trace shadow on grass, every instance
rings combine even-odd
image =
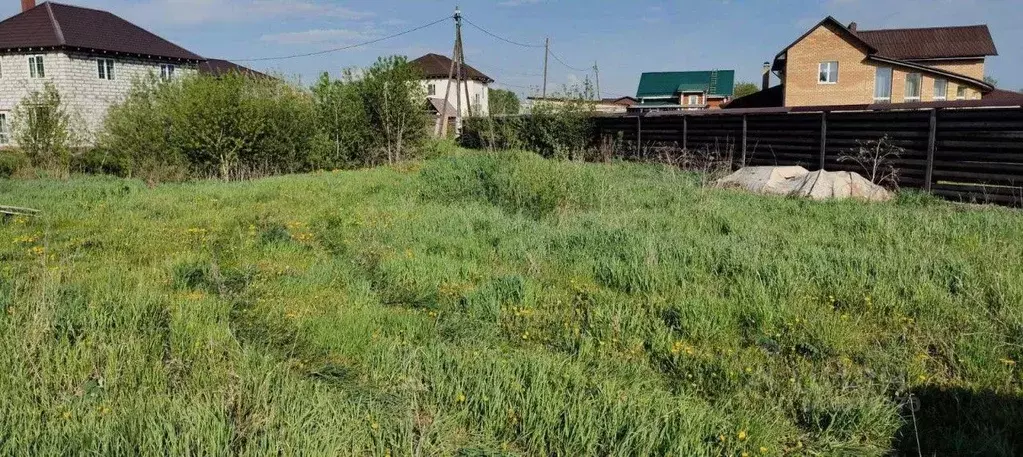
[[[974,392],[963,389],[940,389],[936,387],[928,387],[915,392],[919,405],[919,410],[915,412],[916,424],[919,434],[919,449],[914,432],[914,423],[907,406],[903,413],[907,421],[895,436],[893,445],[901,454],[908,455],[941,456],[975,455],[980,456],[1014,456],[1023,455],[1023,397],[1000,394],[989,391]]]

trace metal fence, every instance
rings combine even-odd
[[[899,187],[923,189],[950,200],[1023,206],[1023,108],[994,108],[943,108],[873,111],[828,111],[728,110],[617,115],[594,117],[595,142],[606,142],[611,139],[618,143],[619,155],[627,159],[672,159],[671,154],[711,154],[731,162],[734,167],[746,165],[800,165],[812,170],[864,172],[859,164],[844,159],[866,143],[883,139],[902,151],[889,161],[895,170]]]

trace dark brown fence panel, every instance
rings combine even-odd
[[[821,115],[817,113],[790,114],[783,113],[779,114],[747,115],[747,158],[746,165],[758,166],[797,165],[813,170],[819,168],[819,160]]]
[[[871,172],[852,158],[859,148],[870,148],[882,140],[901,149],[899,156],[889,161],[897,170],[898,183],[901,187],[927,189],[938,195],[957,201],[986,202],[1023,206],[1023,108],[926,109],[894,111],[780,112],[761,112],[746,110],[739,112],[666,113],[598,117],[593,121],[597,141],[614,141],[619,155],[624,159],[661,160],[681,164],[685,161],[727,160],[734,165],[799,165],[815,171],[822,164],[829,171],[853,171],[869,176]]]
[[[687,148],[700,154],[715,156],[725,160],[739,160],[742,153],[742,115],[698,115],[696,116],[686,116],[687,130]]]
[[[986,202],[1017,205],[1023,205],[1023,109],[982,110],[968,110],[942,111],[939,116],[934,167],[934,193],[952,199],[973,202]]]
[[[831,171],[853,171],[868,177],[872,174],[872,162],[862,164],[853,159],[862,147],[870,153],[872,148],[877,148],[882,141],[901,150],[897,157],[890,157],[888,163],[895,166],[899,185],[903,187],[924,188],[927,160],[927,154],[930,120],[930,110],[916,111],[884,112],[840,112],[828,114],[827,141],[825,160],[825,169]]]

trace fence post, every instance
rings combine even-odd
[[[825,165],[826,146],[827,140],[827,122],[828,112],[823,110],[821,117],[821,129],[820,148],[819,169],[824,171]]]
[[[641,159],[643,154],[642,147],[642,124],[641,120],[642,118],[641,114],[637,114],[637,120],[636,127],[637,131],[636,150],[636,156]]]
[[[743,113],[742,118],[742,148],[740,168],[746,166],[747,160],[747,115]]]
[[[688,116],[685,114],[682,115],[683,123],[682,148],[684,150],[688,150],[687,144],[688,128],[688,120],[687,122]]]
[[[937,109],[933,107],[930,111],[929,124],[929,130],[927,156],[927,161],[925,175],[924,191],[931,192],[932,188],[934,163],[934,159],[936,147],[937,119]]]

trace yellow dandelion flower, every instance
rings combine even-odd
[[[760,453],[763,454],[767,454],[768,452],[768,448],[761,446],[759,449]]]
[[[457,402],[462,403],[466,402],[466,398],[464,394],[463,393],[459,393],[457,397]]]
[[[738,432],[737,437],[740,441],[742,441],[746,440],[748,436],[746,431],[744,430],[742,430]]]

